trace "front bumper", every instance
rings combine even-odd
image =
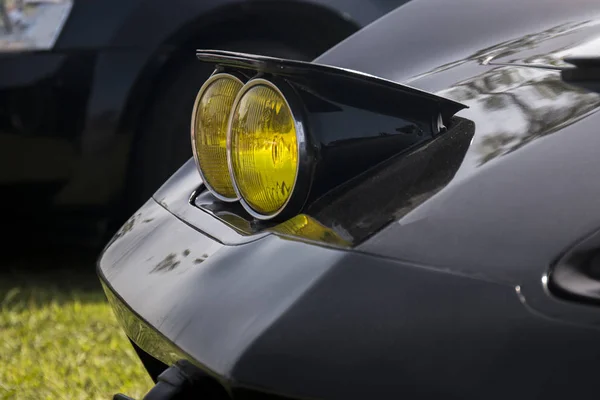
[[[296,241],[271,233],[244,237],[209,214],[190,204],[190,194],[199,182],[192,164],[186,165],[132,217],[110,243],[99,260],[98,271],[113,308],[128,337],[145,352],[169,366],[182,358],[198,366],[233,398],[242,398],[259,390],[295,398],[374,398],[407,396],[411,398],[478,398],[489,391],[490,378],[502,377],[504,383],[493,398],[504,398],[518,391],[524,399],[548,394],[551,399],[574,388],[582,395],[594,391],[594,367],[598,354],[597,331],[543,318],[527,310],[514,287],[367,254]],[[561,365],[570,365],[569,385],[563,387],[550,378]],[[558,345],[570,343],[564,350]]]
[[[184,223],[153,200],[149,200],[117,235],[99,260],[99,273],[110,303],[127,334],[141,349],[168,365],[182,359],[192,361],[214,376],[227,379],[239,368],[239,361],[258,339],[263,335],[301,299],[306,292],[344,258],[344,252],[282,239],[275,236],[264,236],[258,240],[235,246],[224,245]]]

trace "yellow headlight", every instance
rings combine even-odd
[[[231,116],[230,129],[229,158],[232,176],[240,196],[256,217],[268,218],[277,214],[283,209],[291,197],[297,178],[299,165],[298,152],[298,144],[295,123],[290,107],[280,91],[270,82],[260,79],[255,79],[250,82],[237,102]]]
[[[212,76],[202,87],[197,96],[192,117],[192,138],[194,155],[204,182],[208,189],[220,199],[227,201],[234,201],[238,198],[233,186],[228,168],[226,147],[228,119],[236,96],[243,84],[239,79],[229,74],[220,73]]]

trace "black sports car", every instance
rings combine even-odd
[[[216,72],[200,87],[190,125],[194,154],[119,231],[99,259],[98,271],[110,303],[148,372],[157,383],[146,398],[268,399],[307,398],[585,399],[597,397],[596,368],[600,358],[600,292],[599,133],[600,81],[599,32],[600,1],[512,0],[419,0],[410,2],[358,32],[311,63],[222,51],[198,50],[198,63],[212,65]]]
[[[121,216],[117,227],[153,193],[191,154],[188,139],[180,134],[189,124],[189,117],[197,89],[213,70],[208,66],[195,62],[194,51],[198,46],[250,52],[309,61],[359,29],[407,0],[268,0],[0,0],[0,206],[10,211],[16,224],[36,222],[36,231],[46,224],[54,234],[61,228],[68,235],[75,229],[97,237],[97,222]]]

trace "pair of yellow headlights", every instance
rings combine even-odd
[[[299,139],[303,143],[302,129],[280,89],[270,81],[259,78],[252,79],[245,84],[236,76],[226,73],[214,73],[202,86],[195,101],[191,128],[193,152],[201,175],[207,188],[218,198],[224,201],[239,201],[252,216],[261,219],[273,218],[282,212],[291,198],[299,172]]]

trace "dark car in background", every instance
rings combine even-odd
[[[302,60],[311,60],[361,27],[407,0],[326,0],[306,1],[172,0],[2,0],[0,10],[0,193],[2,208],[11,210],[9,219],[21,225],[24,220],[35,222],[36,230],[45,227],[53,233],[91,227],[90,235],[102,231],[105,225],[89,224],[115,217],[119,224],[148,197],[172,173],[191,155],[187,138],[180,133],[187,130],[194,96],[212,69],[194,61],[193,50],[199,47],[228,49]]]
[[[191,124],[195,158],[185,163],[119,231],[99,259],[98,271],[113,310],[156,384],[147,398],[273,399],[584,399],[597,397],[597,365],[600,358],[600,276],[597,263],[600,252],[600,178],[600,112],[599,1],[414,0],[388,14],[309,63],[232,52],[198,50],[199,63],[216,69],[199,91]]]

